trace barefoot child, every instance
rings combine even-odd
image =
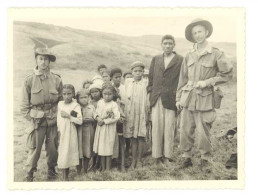
[[[124,130],[125,114],[124,115],[126,98],[125,86],[122,83],[121,85],[122,70],[119,68],[113,68],[110,75],[112,84],[114,87],[118,95],[118,97],[116,101],[119,107],[120,114],[120,118],[118,122],[117,123],[117,128],[119,151],[119,156],[121,159],[121,171],[124,172],[125,170],[125,148],[124,150],[125,140],[123,134]]]
[[[131,138],[132,150],[132,163],[130,169],[138,168],[142,168],[142,155],[144,148],[144,144],[147,131],[146,124],[148,120],[148,102],[146,86],[147,88],[147,82],[142,79],[144,70],[144,64],[137,61],[132,64],[131,67],[133,79],[127,79],[126,81],[127,97],[128,101],[126,115],[126,127],[125,138]],[[138,150],[138,155],[137,153]]]
[[[62,92],[64,100],[59,102],[58,105],[57,123],[59,138],[58,159],[57,163],[59,169],[62,169],[63,175],[63,180],[68,181],[69,168],[75,166],[79,165],[79,158],[78,145],[77,130],[75,124],[82,125],[82,118],[80,105],[76,101],[73,97],[75,96],[75,90],[73,86],[69,84],[63,85],[63,92]]]
[[[95,111],[95,107],[93,105],[89,104],[90,97],[90,93],[88,89],[82,89],[77,93],[76,97],[77,101],[80,105],[81,107],[83,123],[78,129],[78,139],[79,149],[80,163],[78,167],[77,165],[77,172],[80,173],[82,168],[82,163],[84,168],[84,172],[87,173],[88,169],[89,161],[93,154],[93,144],[95,132],[95,128],[94,126],[95,120],[93,119]]]
[[[104,84],[102,90],[103,99],[99,100],[96,111],[95,116],[96,121],[97,119],[97,126],[95,135],[93,148],[94,152],[101,156],[101,163],[102,171],[106,171],[105,170],[109,171],[111,168],[111,160],[113,153],[115,139],[116,133],[116,124],[120,117],[120,115],[117,103],[113,101],[113,97],[115,92],[115,90],[113,86],[109,84]]]
[[[103,83],[99,84],[101,83],[94,83],[89,87],[90,93],[90,100],[89,104],[92,104],[95,108],[96,111],[98,101],[102,98],[101,90],[102,86]],[[93,154],[93,162],[91,167],[90,170],[92,169],[96,170],[100,168],[100,158],[95,154]],[[95,130],[97,125],[96,121],[95,120],[94,127]]]

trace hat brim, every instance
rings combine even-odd
[[[209,21],[203,20],[202,21],[198,21],[190,24],[186,27],[185,32],[185,36],[187,40],[194,43],[196,42],[192,37],[192,29],[194,26],[201,25],[205,27],[208,31],[209,33],[206,38],[210,37],[213,31],[213,29],[212,25]]]
[[[43,55],[48,56],[50,61],[53,62],[57,61],[56,60],[56,56],[50,54],[46,54],[36,53],[35,55],[35,59],[37,55]]]

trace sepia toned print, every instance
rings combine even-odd
[[[205,8],[201,9],[168,8],[156,9],[109,9],[44,9],[10,9],[8,35],[10,44],[8,49],[9,71],[13,78],[8,80],[9,86],[13,89],[13,93],[9,92],[11,108],[8,113],[10,130],[8,144],[8,151],[11,155],[8,159],[8,188],[23,189],[44,189],[95,188],[128,188],[132,189],[147,188],[242,188],[244,181],[244,103],[243,91],[245,46],[244,37],[244,9],[222,9]],[[37,17],[36,10],[39,14],[48,11],[48,15],[44,17]]]

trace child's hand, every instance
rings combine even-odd
[[[99,126],[103,126],[105,124],[103,120],[99,121],[98,124]]]
[[[120,123],[124,123],[125,122],[125,118],[124,117],[120,117],[119,120]]]
[[[70,118],[71,117],[70,114],[66,113],[68,112],[62,111],[61,112],[61,117],[66,118]]]

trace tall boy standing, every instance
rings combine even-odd
[[[182,65],[180,75],[177,93],[176,104],[178,109],[182,109],[181,118],[181,122],[180,147],[183,152],[184,161],[182,165],[183,168],[190,166],[192,166],[191,155],[191,151],[194,144],[195,132],[195,128],[197,132],[197,146],[201,154],[201,161],[202,165],[207,164],[207,157],[211,153],[210,132],[212,124],[215,120],[216,116],[215,108],[214,87],[215,85],[227,82],[232,77],[232,67],[227,61],[223,52],[216,48],[209,45],[206,39],[211,36],[213,29],[212,25],[208,20],[196,19],[186,27],[185,32],[186,39],[194,43],[193,49],[188,53],[187,53]]]

